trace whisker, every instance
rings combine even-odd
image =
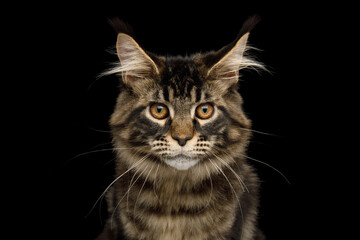
[[[138,158],[139,153],[143,152],[142,151],[142,149],[137,149],[134,154],[134,156],[137,156]],[[112,148],[115,150],[122,150],[127,149],[127,150],[136,148],[134,147],[130,147],[132,148]],[[105,165],[106,165],[117,159],[116,157],[111,160],[105,163]]]
[[[147,165],[145,168],[139,175],[135,180],[132,184],[132,182],[140,168],[136,170],[136,171],[133,176],[130,182],[129,187],[127,191],[118,202],[113,211],[111,218],[111,228],[112,230],[113,223],[113,219],[115,215],[117,209],[123,199],[127,196],[127,210],[128,208],[128,204],[129,194],[132,188],[136,183],[139,178],[140,178],[143,173],[147,168]]]
[[[115,157],[111,159],[105,163],[104,162],[104,166],[106,166],[115,161],[116,161],[117,158]]]
[[[86,127],[90,130],[91,130],[102,133],[111,133],[111,131],[109,130],[102,130],[90,127]]]
[[[103,152],[112,151],[113,149],[114,148],[110,148],[106,149],[94,150],[78,154],[73,157],[69,159],[65,162],[64,161],[63,166],[65,166],[69,164],[74,160],[83,156],[89,155],[90,154]],[[95,148],[101,145],[106,145],[104,144],[100,144],[94,147],[92,148]]]
[[[159,198],[156,192],[156,186],[155,188],[157,174],[159,169],[160,165],[158,165],[154,176],[153,191],[157,199],[159,200]]]
[[[274,167],[269,164],[262,161],[248,156],[244,154],[239,154],[242,156],[250,160],[252,160],[256,162],[258,162],[272,169],[278,173],[285,179],[288,184],[292,184],[291,183],[285,175],[280,171]],[[216,146],[212,146],[215,148],[219,151],[228,155],[229,156],[230,156],[227,152],[220,148]],[[236,161],[235,163],[237,164]]]
[[[243,224],[244,220],[243,211],[241,205],[240,200],[235,190],[227,177],[219,166],[209,158],[208,159],[214,166],[216,168],[220,171],[225,178],[229,185],[231,189],[237,200],[239,208],[241,215],[241,221]],[[243,228],[241,228],[241,237],[242,239],[243,232]]]
[[[141,176],[147,168],[147,165],[135,180],[133,183],[133,181],[136,175],[140,169],[140,168],[135,172],[130,182],[129,187],[129,188],[122,198],[119,202],[120,203],[123,198],[123,197],[127,196],[127,211],[129,208],[129,198],[130,194],[129,194],[132,188],[136,183]]]
[[[103,152],[108,151],[112,151],[113,149],[114,148],[109,148],[107,149],[103,149],[90,151],[79,154],[68,160],[71,161],[79,157],[81,157],[89,154]]]
[[[134,205],[134,216],[135,214],[136,206],[142,191],[145,185],[150,174],[151,173],[154,166],[154,164],[149,171],[145,179],[143,185],[142,183],[142,187],[141,187],[139,192],[137,196],[137,198]],[[147,170],[148,165],[146,168]]]
[[[91,149],[95,149],[101,146],[107,145],[111,145],[113,143],[111,142],[108,142],[104,143],[98,144],[91,148]]]
[[[198,179],[202,178],[201,177],[201,172],[200,165],[198,162],[197,167],[197,171]],[[195,167],[194,170],[195,172]]]
[[[227,167],[235,176],[239,182],[239,183],[242,188],[243,192],[245,192],[245,188],[247,192],[250,192],[246,185],[238,174],[234,171],[232,167],[221,158],[212,152],[210,150],[210,154],[211,153]]]
[[[247,131],[248,131],[264,135],[272,136],[276,137],[280,137],[282,136],[270,133],[267,133],[265,132],[252,129],[244,128],[240,127],[240,129]]]
[[[229,185],[232,191],[239,203],[240,203],[239,200],[239,198],[237,194],[236,193],[236,192],[228,178],[221,168],[215,163],[217,162],[212,161],[209,157],[208,159],[214,167],[218,170],[219,170],[220,174],[221,172],[222,174],[225,178]]]
[[[225,164],[228,169],[233,173],[238,180],[244,192],[245,192],[245,190],[246,189],[247,192],[249,192],[249,190],[246,185],[245,183],[238,174],[234,171],[232,167],[221,158],[211,151],[208,151],[211,153],[224,164]],[[226,154],[233,163],[235,163],[238,168],[239,170],[240,168],[238,164],[233,158],[232,156],[227,153],[227,152],[220,148],[216,146],[213,147],[215,148],[219,151]],[[246,188],[244,189],[244,186]]]
[[[135,148],[133,147],[131,148],[110,148],[95,150],[90,151],[78,154],[75,156],[69,159],[68,162],[69,162],[77,158],[87,155],[95,153],[110,151],[116,150],[133,149]],[[91,148],[95,148],[102,145],[109,144],[107,143],[103,143],[105,144],[100,144],[95,146]]]
[[[237,162],[236,162],[230,154],[226,151],[224,151],[224,149],[219,147],[215,145],[213,147],[219,151],[221,153],[226,154],[231,161],[236,164],[236,165],[239,170],[241,169]]]
[[[210,204],[213,192],[213,184],[210,172],[206,164],[205,165],[205,166],[209,176],[211,188],[209,196],[209,199],[206,205],[203,209],[203,210],[207,208]]]
[[[213,184],[210,172],[206,164],[204,164],[205,167],[208,173],[208,177],[209,175],[211,189],[210,190],[209,198],[205,206],[198,210],[198,212],[195,212],[198,214],[205,210],[210,204],[213,192]],[[199,170],[200,172],[200,167]]]
[[[244,155],[241,156],[243,156],[250,160],[260,163],[272,169],[278,173],[285,179],[288,184],[292,184],[291,183],[283,173],[271,165],[269,164],[254,158]]]
[[[119,176],[114,179],[103,192],[100,196],[96,201],[93,206],[90,210],[88,214],[84,217],[88,217],[100,200],[104,197],[106,193],[115,182],[116,182],[122,177],[134,168],[146,160],[146,156],[147,157],[151,154],[148,154],[136,162],[127,170]]]

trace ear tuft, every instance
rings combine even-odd
[[[120,33],[118,36],[116,47],[118,57],[120,61],[121,67],[117,70],[122,73],[122,79],[124,83],[133,86],[137,85],[146,79],[152,79],[160,73],[155,63],[137,43],[133,38],[126,34]]]
[[[216,63],[210,68],[207,75],[209,76],[213,75],[216,79],[220,80],[229,81],[229,85],[236,83],[238,80],[238,71],[245,68],[262,69],[266,68],[260,63],[248,56],[246,56],[246,52],[249,48],[247,44],[249,33],[245,33],[236,43],[235,46]],[[224,77],[225,76],[229,76],[229,72],[232,78]]]
[[[102,76],[114,74],[120,75],[123,82],[134,90],[134,92],[139,93],[143,92],[149,84],[155,80],[159,74],[159,69],[154,61],[138,44],[132,37],[124,33],[119,33],[117,39],[116,48],[118,57],[120,61],[112,68],[103,73]],[[157,58],[153,54],[152,57]]]
[[[266,69],[263,64],[255,60],[246,54],[247,50],[252,49],[246,45],[247,43],[250,32],[260,20],[260,16],[254,15],[246,20],[241,29],[238,36],[237,40],[231,44],[226,46],[218,51],[217,53],[210,55],[212,57],[208,59],[216,59],[216,55],[220,56],[220,58],[208,68],[207,76],[210,82],[216,85],[221,91],[225,91],[231,86],[238,82],[239,76],[239,70],[247,68],[256,69],[254,70],[261,69],[265,70]]]
[[[250,16],[243,24],[238,34],[238,39],[239,39],[244,35],[247,33],[248,33],[261,21],[261,17],[260,16],[255,14],[255,15]]]
[[[116,17],[114,18],[112,18],[108,19],[108,22],[118,34],[122,33],[126,34],[130,36],[134,39],[136,39],[135,36],[135,34],[131,25],[130,25],[124,21]]]

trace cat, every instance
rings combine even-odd
[[[117,74],[120,79],[120,91],[114,111],[110,119],[110,125],[116,157],[115,180],[105,189],[109,216],[102,233],[98,236],[97,240],[210,240],[258,240],[266,239],[257,226],[259,180],[252,166],[247,163],[246,149],[252,132],[251,123],[242,108],[243,101],[238,91],[239,70],[246,68],[264,69],[264,66],[247,55],[247,42],[250,31],[259,22],[259,17],[253,16],[244,23],[236,40],[219,50],[185,57],[175,56],[158,56],[145,50],[136,42],[131,28],[119,19],[110,21],[118,33],[116,47],[119,62],[116,66],[103,74]]]

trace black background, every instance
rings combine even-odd
[[[119,17],[132,25],[141,46],[150,51],[164,55],[182,55],[218,49],[234,40],[245,19],[253,14],[259,14],[263,19],[252,32],[249,41],[251,45],[261,49],[256,55],[272,73],[244,71],[240,86],[240,92],[244,98],[246,112],[253,121],[253,129],[272,134],[270,135],[255,133],[249,148],[249,156],[269,164],[283,173],[289,180],[290,184],[276,171],[261,163],[249,161],[256,168],[262,181],[259,225],[269,239],[302,239],[315,238],[327,212],[322,196],[328,186],[329,178],[324,177],[323,137],[324,125],[323,117],[326,111],[326,97],[330,80],[324,74],[322,63],[328,58],[327,51],[327,28],[332,27],[332,18],[327,15],[328,9],[307,3],[267,4],[242,2],[188,3],[183,2],[155,4],[129,3],[120,1],[82,4],[48,3],[44,5],[18,6],[18,17],[8,20],[19,35],[16,45],[20,52],[14,61],[23,66],[23,71],[12,71],[17,78],[14,99],[21,99],[15,108],[18,133],[15,138],[21,147],[14,150],[16,156],[28,149],[20,165],[21,169],[15,178],[21,181],[14,190],[21,195],[15,215],[20,224],[30,227],[25,231],[12,231],[15,236],[25,234],[47,239],[93,239],[101,232],[106,216],[106,203],[98,204],[91,210],[98,197],[112,180],[114,156],[111,149],[108,120],[116,101],[118,80],[114,77],[96,78],[118,58],[108,52],[114,50],[116,34],[106,20],[112,17]]]

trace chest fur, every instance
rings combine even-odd
[[[168,239],[178,240],[227,239],[235,220],[236,210],[238,203],[233,192],[234,189],[240,195],[241,189],[235,182],[231,185],[227,182],[225,183],[223,179],[214,177],[191,187],[185,184],[179,184],[178,180],[172,181],[167,181],[162,183],[140,180],[130,184],[131,188],[123,187],[127,184],[119,184],[113,199],[113,209],[114,215],[121,223],[124,233],[131,239],[157,240]]]

